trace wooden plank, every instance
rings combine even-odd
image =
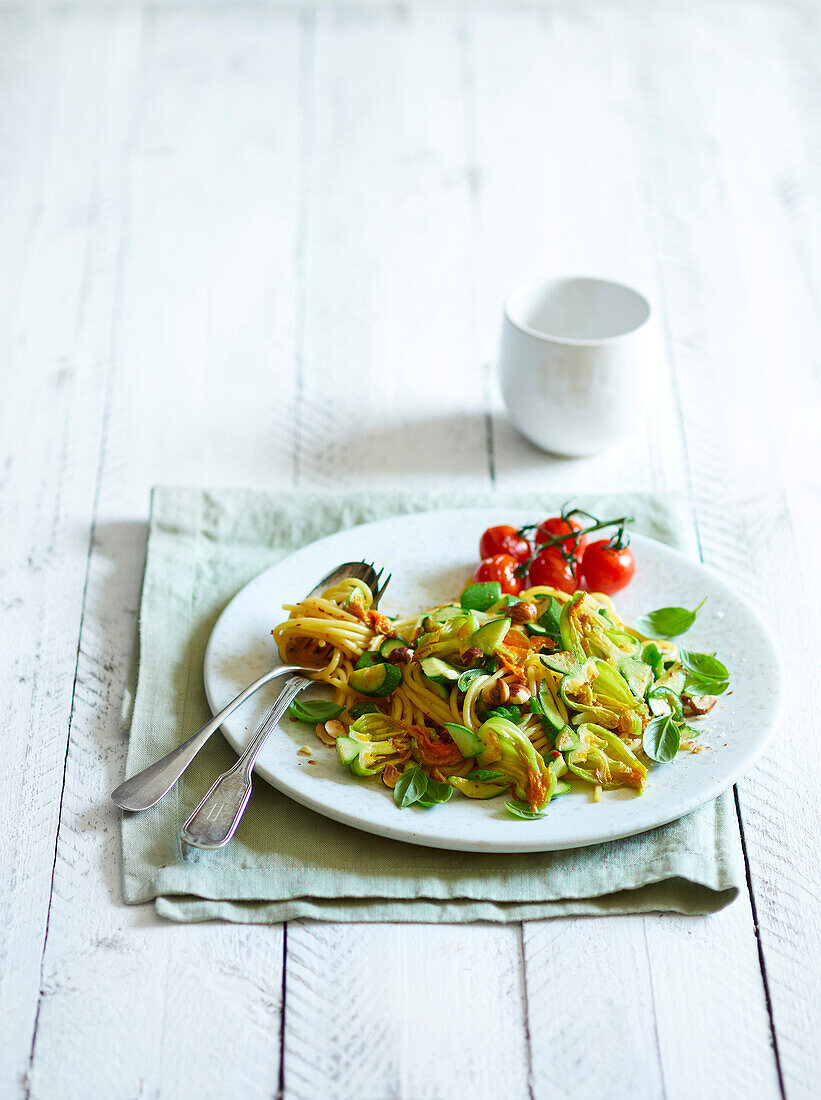
[[[102,487],[102,512],[144,515],[149,486],[162,482],[270,487],[291,482],[295,380],[295,282],[296,200],[298,187],[300,26],[295,12],[251,8],[234,16],[227,10],[152,12],[148,17],[149,50],[144,65],[140,111],[135,126],[129,234],[116,390],[113,404],[109,466]]]
[[[117,239],[106,193],[94,185],[108,180],[105,168],[120,137],[105,127],[110,121],[116,130],[126,122],[133,55],[121,37],[98,33],[93,39],[107,54],[97,72],[76,65],[77,23],[72,35],[60,22],[20,11],[0,14],[2,84],[6,98],[0,171],[3,216],[0,273],[1,351],[6,382],[0,412],[3,444],[0,525],[2,530],[3,630],[0,639],[0,688],[4,702],[5,746],[0,813],[0,895],[4,899],[0,919],[0,1095],[17,1096],[25,1081],[37,1011],[67,739],[89,546],[89,532],[101,439],[108,355],[107,329],[100,319],[111,308],[115,287],[110,266]]]
[[[226,1082],[249,1098],[270,1096],[278,1089],[282,929],[218,924],[196,928],[168,925],[145,910],[120,906],[119,815],[107,798],[123,773],[125,750],[118,719],[139,594],[146,527],[120,518],[144,513],[154,480],[286,484],[291,481],[290,442],[283,443],[283,429],[292,417],[293,305],[295,174],[286,167],[296,161],[299,23],[295,13],[244,12],[239,19],[224,11],[150,13],[143,36],[133,14],[71,12],[64,20],[67,54],[98,97],[104,122],[89,137],[98,171],[83,186],[110,196],[106,243],[128,233],[120,258],[111,258],[110,278],[123,291],[120,307],[101,310],[102,364],[113,367],[93,552],[91,556],[37,1035],[30,1081],[31,1096],[225,1096]],[[64,177],[83,103],[69,88],[54,173]],[[99,94],[106,75],[116,70],[134,95],[131,126],[112,116],[126,104]],[[109,133],[128,145],[105,145]],[[128,43],[138,54],[123,56]]]
[[[498,1096],[502,1080],[505,1098],[527,1098],[527,1047],[518,926],[346,925],[294,922],[289,925],[286,1001],[285,1095],[294,1100],[312,1100],[319,1095],[340,1100],[391,1100],[405,1096],[421,1100],[450,1095],[458,1083],[470,1097]]]
[[[283,938],[281,929],[216,923],[194,928],[160,921],[149,907],[125,908],[120,904],[120,819],[107,797],[122,776],[124,748],[118,726],[122,686],[126,678],[138,602],[145,537],[145,524],[114,522],[98,526],[83,625],[82,642],[34,1058],[28,1084],[31,1097],[102,1098],[145,1095],[225,1096],[227,1074],[237,1095],[267,1097],[275,1091],[279,1072]]]
[[[338,12],[317,12],[306,246],[306,311],[297,477],[302,485],[341,484],[371,483],[431,485],[431,478],[484,487],[488,484],[484,383],[474,359],[469,271],[471,216],[465,159],[457,19],[451,11]],[[496,1096],[502,1080],[506,1097],[527,1096],[527,1066],[519,928],[406,925],[318,925],[295,921],[288,926],[284,1079],[287,1097],[437,1097],[465,1088],[472,1097]]]
[[[819,983],[819,871],[814,854],[821,839],[818,814],[819,766],[815,746],[814,699],[818,691],[818,640],[812,626],[820,609],[806,550],[819,530],[818,434],[812,411],[817,405],[815,348],[819,339],[816,297],[818,253],[817,198],[819,108],[815,59],[819,48],[818,20],[795,9],[749,8],[743,20],[724,18],[715,25],[700,66],[685,64],[676,43],[690,20],[682,15],[657,45],[668,79],[646,90],[646,125],[656,134],[674,101],[687,103],[689,128],[673,131],[665,159],[653,154],[648,141],[647,179],[651,213],[660,225],[675,229],[675,249],[667,248],[661,260],[668,296],[675,355],[704,557],[753,600],[777,633],[787,672],[788,719],[764,761],[739,784],[739,800],[784,1088],[788,1095],[809,1096],[816,1092],[819,1071],[818,1020],[811,1010]]]
[[[654,244],[637,195],[642,187],[631,113],[629,75],[612,43],[625,36],[624,13],[612,6],[594,10],[581,19],[574,6],[562,5],[549,10],[483,10],[464,22],[464,66],[468,92],[478,97],[470,144],[471,174],[475,178],[482,261],[478,297],[482,353],[489,366],[494,365],[505,296],[525,280],[571,274],[606,276],[636,287],[662,306],[656,281]],[[518,434],[504,410],[495,376],[491,388],[495,463],[499,482],[570,495],[587,490],[664,489],[680,493],[686,490],[686,465],[671,385],[669,364],[660,356],[646,433],[611,453],[570,461],[543,453]]]
[[[657,235],[668,228],[649,221],[637,196],[642,195],[646,132],[636,125],[636,68],[624,65],[624,56],[656,57],[655,37],[667,26],[661,18],[647,29],[626,10],[607,7],[580,19],[567,8],[543,12],[484,12],[473,17],[468,34],[468,65],[477,93],[477,171],[487,265],[483,318],[496,321],[503,279],[510,287],[526,273],[596,272],[645,288],[663,312],[665,301],[656,274]],[[776,1092],[775,1065],[768,1045],[769,1027],[750,906],[741,902],[728,913],[700,922],[669,916],[525,926],[525,958],[534,1082],[538,1095],[560,1081],[564,1096],[587,1096],[592,1089],[619,1096],[631,1066],[643,1065],[638,1095],[678,1094],[685,1086],[709,1094],[714,1080],[734,1075],[739,1091]],[[591,486],[616,490],[627,487],[682,494],[687,491],[687,469],[669,361],[659,363],[658,395],[646,436],[620,451],[570,463],[545,457],[517,436],[503,415],[494,417],[496,479],[501,487],[526,483],[568,496]],[[602,1035],[612,1064],[605,1080],[596,1061],[581,1068],[572,1032]],[[689,1008],[696,996],[721,1005],[729,988],[744,1012],[701,1017]],[[750,1059],[737,1065],[727,1057],[739,1033],[750,1037]],[[686,1067],[681,1037],[685,1025],[699,1049],[698,1068]],[[679,41],[691,46],[704,23],[697,17],[680,34]],[[664,81],[664,70],[650,62],[641,70],[645,83]],[[675,130],[683,120],[670,109],[656,130]],[[573,943],[570,982],[559,960],[567,943]],[[559,1021],[566,1021],[567,1043],[551,1041]],[[614,1009],[629,988],[629,1020]],[[698,993],[693,985],[694,957],[700,953],[706,965],[698,968]]]
[[[466,273],[471,231],[454,14],[426,10],[338,11],[317,10],[315,73],[310,91],[312,116],[305,261],[305,306],[301,358],[303,373],[298,409],[296,473],[299,484],[322,485],[346,483],[425,485],[445,474],[451,483],[487,483],[483,381],[474,361],[470,288]]]

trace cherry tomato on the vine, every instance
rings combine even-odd
[[[584,552],[581,565],[581,574],[589,590],[611,595],[623,589],[631,580],[635,571],[635,562],[633,554],[628,546],[613,547],[608,539],[602,539],[587,546]]]
[[[536,544],[542,544],[551,538],[558,538],[567,534],[568,538],[563,538],[562,544],[567,551],[573,550],[573,534],[581,529],[581,524],[571,517],[565,518],[558,515],[545,520],[536,528],[535,539]],[[587,541],[586,536],[581,536],[576,547],[576,555],[579,560]]]
[[[492,556],[482,561],[475,570],[473,577],[475,583],[491,582],[495,581],[499,583],[503,593],[517,596],[524,586],[523,580],[516,576],[515,570],[518,563],[516,559],[509,554],[504,553]]]
[[[483,533],[479,545],[479,555],[482,560],[502,554],[510,555],[519,563],[524,563],[531,557],[531,547],[526,539],[519,535],[515,527],[507,525],[498,525],[489,528]]]
[[[539,551],[529,569],[529,586],[537,586],[544,585],[553,587],[569,593],[573,592],[579,587],[578,568],[573,569],[563,556],[558,546],[549,546]]]

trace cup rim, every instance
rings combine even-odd
[[[504,301],[504,317],[513,327],[526,334],[544,342],[580,347],[589,346],[598,346],[615,343],[635,335],[648,325],[654,314],[653,307],[647,296],[626,283],[597,276],[579,275],[567,275],[548,278],[535,278],[520,284],[508,293]],[[641,322],[629,330],[609,336],[599,337],[578,338],[556,335],[536,329],[514,318],[511,314],[511,304],[515,297],[532,288],[559,280],[583,282],[593,282],[623,289],[639,298],[646,308],[646,315]]]

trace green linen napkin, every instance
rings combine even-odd
[[[340,921],[509,921],[572,914],[614,914],[653,910],[704,913],[722,908],[735,898],[744,879],[732,803],[726,795],[673,823],[630,839],[564,852],[506,855],[456,853],[402,844],[340,825],[293,802],[258,779],[248,810],[231,846],[211,853],[182,846],[178,829],[215,777],[234,762],[235,753],[216,735],[170,794],[150,811],[123,817],[124,895],[128,904],[154,900],[158,914],[177,921],[225,920],[264,923],[300,918]],[[154,490],[135,662],[124,706],[124,727],[131,730],[126,773],[130,776],[167,752],[210,718],[202,681],[204,650],[213,625],[228,600],[256,574],[300,546],[340,529],[391,515],[460,506],[527,507],[537,517],[554,509],[557,503],[531,494],[382,492],[378,493],[214,491],[163,487]],[[581,503],[596,514],[634,514],[636,529],[676,546],[693,547],[686,509],[656,495],[587,496]]]

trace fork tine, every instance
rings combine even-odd
[[[376,608],[393,575],[389,573],[384,582],[379,588],[374,598],[372,607]]]

